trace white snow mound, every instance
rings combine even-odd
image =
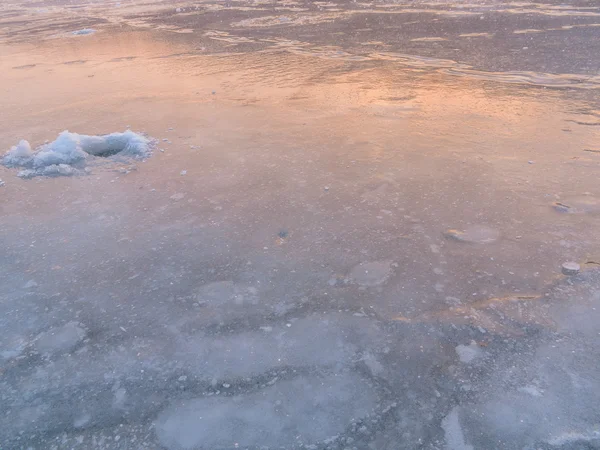
[[[150,156],[152,140],[129,130],[122,133],[113,133],[99,136],[85,135],[63,131],[54,142],[42,145],[33,152],[29,143],[25,140],[21,140],[18,145],[12,147],[3,158],[2,163],[8,167],[22,167],[26,169],[19,174],[27,178],[42,175],[75,175],[85,166],[85,161],[91,157],[107,157],[116,155],[136,158]]]

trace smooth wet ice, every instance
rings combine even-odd
[[[372,2],[246,1],[218,2],[11,0],[0,5],[0,153],[14,149],[0,177],[0,447],[36,449],[275,449],[580,450],[600,446],[600,270],[598,169],[600,162],[599,5],[585,0],[526,2]],[[56,160],[30,177],[18,177],[21,170],[32,170],[37,149],[56,150],[55,139],[64,129],[63,139],[80,160]],[[117,132],[145,145],[143,154],[123,152],[128,143],[110,146],[103,139]]]

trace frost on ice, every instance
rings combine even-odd
[[[149,156],[151,151],[152,140],[132,131],[128,130],[122,133],[113,133],[99,136],[85,135],[63,131],[55,141],[41,146],[33,151],[28,141],[22,140],[8,151],[1,162],[7,167],[19,167],[24,169],[18,175],[25,178],[29,178],[37,176],[69,176],[81,173],[85,166],[85,162],[91,157],[108,157],[116,155],[137,158]]]

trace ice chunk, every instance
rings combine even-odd
[[[149,151],[149,140],[145,137],[128,130],[123,133],[115,133],[98,136],[83,135],[63,131],[56,140],[41,147],[40,151],[34,156],[34,167],[41,167],[56,164],[74,164],[83,160],[89,155],[104,157],[119,154],[129,156],[145,156]]]
[[[82,149],[79,143],[78,135],[65,131],[60,134],[56,140],[51,143],[45,145],[37,152],[33,158],[33,164],[34,168],[40,168],[53,165],[78,163],[84,160],[87,155]]]
[[[3,159],[3,165],[10,167],[24,166],[31,163],[33,157],[33,153],[29,142],[25,140],[21,140],[17,145],[12,147],[6,154]]]
[[[88,156],[105,157],[116,155],[132,157],[144,157],[149,155],[152,140],[130,130],[120,133],[113,133],[99,136],[85,135],[63,131],[55,141],[45,144],[32,151],[28,142],[23,140],[6,154],[3,160],[3,164],[8,167],[21,167],[26,168],[17,175],[23,178],[29,178],[40,175],[47,176],[65,175],[67,176],[82,173],[79,169],[83,167]]]

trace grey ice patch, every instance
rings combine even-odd
[[[264,448],[291,448],[301,444],[317,443],[343,432],[353,419],[364,417],[377,406],[378,396],[363,379],[353,374],[340,374],[326,377],[313,376],[300,377],[293,380],[280,382],[254,393],[229,397],[211,397],[188,400],[169,407],[158,416],[155,426],[160,443],[170,450],[209,449],[241,447]]]
[[[185,336],[174,356],[178,359],[187,361],[190,371],[204,378],[208,376],[222,378],[255,376],[266,371],[283,366],[339,366],[349,364],[358,359],[358,349],[369,348],[380,345],[383,335],[377,325],[368,319],[332,314],[328,315],[316,315],[296,320],[290,328],[284,325],[270,327],[269,332],[261,331],[249,331],[234,335],[211,338],[201,332]]]
[[[443,428],[446,444],[446,450],[473,450],[473,446],[467,444],[460,424],[458,412],[459,407],[454,407],[446,417],[442,421],[442,430]]]
[[[381,260],[383,261],[364,262],[357,265],[350,271],[349,277],[353,282],[362,286],[376,286],[385,283],[391,275],[392,271],[391,264],[392,266],[392,261],[388,260]]]
[[[483,356],[483,352],[476,342],[472,341],[468,346],[464,345],[458,345],[455,349],[458,356],[461,362],[468,364],[479,358]]]
[[[91,414],[85,413],[76,418],[73,423],[74,428],[81,428],[83,427],[90,422],[91,418]]]
[[[123,408],[126,398],[126,389],[121,387],[117,389],[114,393],[113,406],[115,408]]]
[[[52,328],[45,332],[39,334],[34,342],[34,346],[37,351],[43,354],[66,353],[71,352],[77,345],[83,341],[86,335],[86,331],[80,323],[72,321],[61,327]]]

